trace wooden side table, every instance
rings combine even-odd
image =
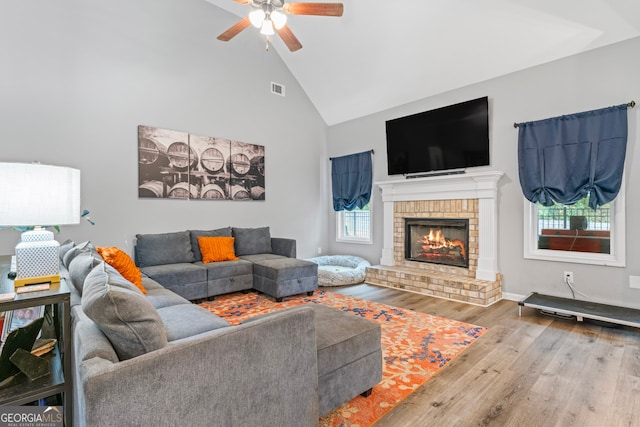
[[[63,398],[65,425],[71,427],[72,421],[71,364],[70,298],[69,287],[63,278],[60,283],[51,286],[49,290],[17,294],[14,300],[0,302],[0,313],[18,309],[39,306],[51,306],[53,315],[53,333],[58,341],[53,351],[43,356],[50,364],[50,374],[41,378],[31,381],[22,373],[17,374],[9,383],[0,389],[0,405],[21,405],[58,394],[62,394]],[[10,269],[11,256],[0,256],[0,293],[14,292],[14,282],[6,276]]]

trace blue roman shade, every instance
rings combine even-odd
[[[333,205],[334,211],[351,211],[357,208],[363,208],[370,201],[372,185],[372,156],[371,151],[364,152],[340,157],[332,158],[332,185]]]
[[[525,197],[531,202],[549,206],[556,202],[564,204],[572,204],[589,195],[589,206],[594,209],[613,200],[617,195],[621,186],[627,142],[627,104],[617,106],[519,124],[518,154],[520,183]]]

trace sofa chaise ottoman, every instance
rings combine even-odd
[[[294,258],[277,258],[275,259],[266,259],[254,262],[253,270],[253,288],[275,298],[276,302],[281,302],[284,297],[305,293],[312,295],[314,290],[318,289],[318,268],[317,264],[307,261]]]
[[[356,315],[317,304],[312,304],[315,314],[318,367],[318,388],[319,412],[321,417],[343,403],[348,401],[360,394],[367,397],[371,394],[373,387],[382,380],[382,362],[381,329],[379,324]]]
[[[373,387],[382,380],[382,362],[381,329],[379,324],[372,321],[344,311],[319,304],[306,304],[302,307],[310,307],[315,313],[315,333],[317,355],[318,393],[319,415],[323,416],[340,405],[359,395],[366,397],[371,395]],[[242,324],[253,322],[270,315],[266,314],[245,320]]]

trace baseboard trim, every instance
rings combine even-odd
[[[518,302],[522,300],[526,297],[526,295],[516,294],[514,293],[502,292],[502,299],[504,299]]]

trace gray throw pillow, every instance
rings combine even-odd
[[[66,252],[63,258],[63,262],[64,266],[68,269],[71,261],[78,255],[81,253],[90,253],[94,248],[93,244],[89,241],[85,241],[73,247]]]
[[[235,251],[237,256],[268,253],[272,253],[270,230],[270,227],[254,228],[237,228],[233,227],[233,232]]]
[[[202,257],[198,241],[198,237],[205,237],[218,236],[231,237],[232,235],[230,227],[220,228],[220,229],[204,231],[206,230],[190,230],[191,243],[192,247],[192,251],[194,255],[196,261],[201,261]]]
[[[156,234],[136,234],[137,241],[135,248],[136,263],[140,267],[180,263],[190,263],[196,261],[192,249],[189,230],[181,232]]]
[[[85,280],[81,303],[84,313],[92,320],[111,342],[120,360],[126,360],[165,347],[167,343],[166,333],[162,320],[156,310],[135,285],[123,278],[114,268],[103,262],[92,270]]]
[[[75,246],[75,242],[69,239],[66,240],[66,241],[60,244],[59,253],[60,261],[63,261],[64,256],[69,250]]]
[[[81,296],[82,295],[84,282],[89,273],[98,265],[102,262],[101,256],[91,253],[81,253],[74,258],[69,264],[68,270],[70,279],[72,284]]]

